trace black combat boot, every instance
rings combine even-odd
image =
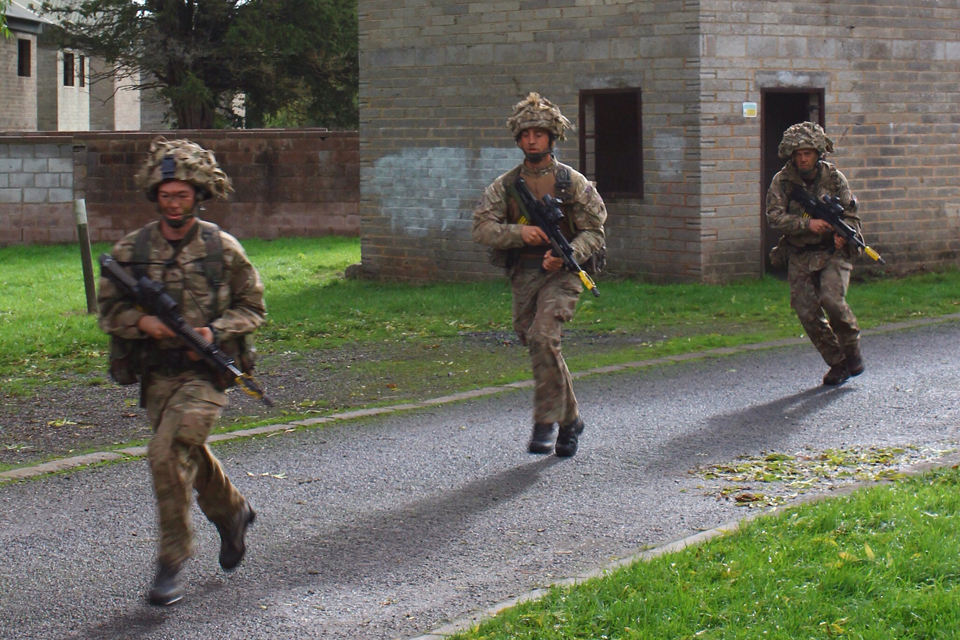
[[[856,376],[861,374],[865,368],[861,352],[859,345],[855,345],[844,350],[846,365],[847,370],[851,376]]]
[[[531,438],[528,445],[528,452],[534,454],[549,454],[553,447],[553,439],[554,423],[535,423],[532,431]]]
[[[578,438],[585,426],[579,415],[575,421],[567,425],[560,427],[557,438],[555,449],[555,454],[559,457],[572,457],[577,452],[578,444]]]
[[[241,509],[236,515],[233,522],[227,525],[216,524],[216,526],[221,538],[221,548],[219,556],[219,563],[224,570],[228,572],[233,570],[239,565],[245,554],[245,534],[247,527],[255,521],[256,514],[246,501]]]
[[[833,386],[842,384],[850,378],[850,374],[844,361],[840,363],[832,366],[823,378],[823,385]]]
[[[156,606],[165,606],[170,605],[182,599],[183,595],[183,589],[179,579],[180,566],[175,566],[160,562],[158,568],[154,583],[148,594],[149,603]]]

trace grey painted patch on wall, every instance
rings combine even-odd
[[[403,149],[399,154],[385,156],[374,161],[370,169],[361,168],[362,192],[377,199],[381,215],[390,221],[390,229],[394,234],[421,238],[448,231],[449,222],[472,216],[473,205],[478,201],[483,189],[497,177],[517,165],[523,159],[516,148],[487,148],[479,149],[451,148]]]

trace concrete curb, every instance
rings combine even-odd
[[[477,389],[405,404],[343,412],[323,417],[313,418],[213,435],[208,438],[208,442],[220,442],[261,435],[273,435],[305,427],[339,421],[344,421],[430,407],[467,400],[533,386],[533,380],[525,380],[512,383]],[[791,338],[731,347],[727,347],[600,367],[571,374],[575,378],[612,373],[635,369],[713,357],[719,357],[758,350],[800,345],[809,343],[806,338]],[[29,467],[24,467],[0,473],[0,484],[33,478],[49,473],[60,472],[109,461],[115,461],[146,456],[146,447],[133,447],[93,453],[56,460]],[[960,313],[931,318],[925,318],[886,325],[862,332],[867,335],[914,328],[960,320]]]
[[[535,589],[515,597],[510,598],[481,611],[451,622],[428,633],[410,640],[443,640],[453,634],[472,629],[475,625],[492,618],[504,611],[525,602],[538,600],[545,596],[551,588],[573,586],[608,574],[620,568],[639,562],[644,562],[662,556],[678,552],[690,547],[701,545],[715,538],[735,532],[748,523],[762,516],[775,515],[788,508],[804,504],[810,504],[851,494],[859,489],[891,483],[895,481],[872,481],[855,483],[830,492],[813,493],[767,511],[753,513],[739,520],[726,523],[712,529],[703,531],[649,550],[638,552],[630,556],[616,560],[601,567],[570,578],[559,580],[546,587]],[[930,470],[960,464],[960,453],[952,453],[933,462],[926,462],[903,468],[902,473],[906,475],[918,475]]]

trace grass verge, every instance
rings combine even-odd
[[[568,588],[553,588],[542,600],[521,604],[467,632],[451,636],[451,640],[584,639],[630,640],[671,638],[687,640],[846,638],[885,640],[892,638],[953,638],[960,618],[960,571],[956,568],[960,547],[960,472],[952,467],[889,484],[860,490],[848,497],[790,508],[775,516],[763,516],[745,525],[739,532],[681,552],[630,565],[606,576]]]

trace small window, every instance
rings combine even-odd
[[[629,89],[586,90],[580,91],[580,169],[585,176],[597,183],[597,189],[603,197],[639,198],[643,196],[642,131],[641,89]]]
[[[75,69],[74,54],[65,52],[63,56],[63,86],[75,86]]]
[[[78,79],[80,87],[85,87],[86,81],[85,61],[86,62],[85,56],[81,55],[78,58]]]
[[[26,39],[18,39],[18,77],[31,77],[31,41]]]

